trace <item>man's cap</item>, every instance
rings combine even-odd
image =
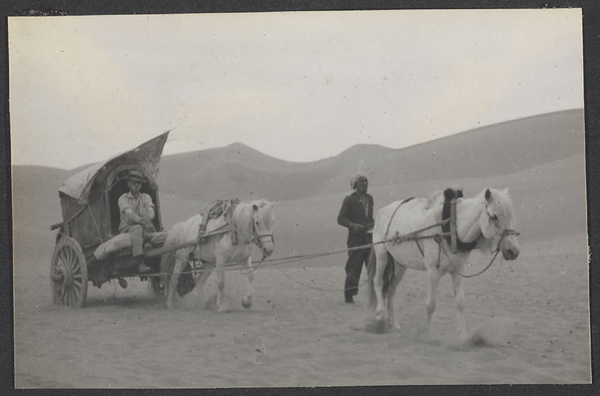
[[[350,180],[350,185],[352,189],[355,189],[355,186],[357,182],[360,178],[364,178],[364,179],[368,180],[365,174],[363,173],[357,173],[353,175]]]
[[[141,172],[136,170],[131,170],[133,171],[129,171],[127,178],[129,180],[135,180],[141,182],[143,182],[144,178],[142,173]]]

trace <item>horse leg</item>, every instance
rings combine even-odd
[[[437,290],[441,276],[441,272],[435,269],[428,269],[427,273],[428,273],[429,286],[427,294],[426,304],[427,318],[426,323],[425,332],[428,333],[431,319],[436,307],[436,296]]]
[[[217,299],[216,304],[218,312],[227,312],[228,310],[227,304],[224,300],[225,275],[225,263],[221,257],[217,257],[216,272],[217,270]]]
[[[374,276],[373,281],[373,287],[375,294],[377,302],[376,301],[375,318],[375,322],[382,322],[386,320],[386,308],[385,299],[383,295],[383,276],[385,269],[389,263],[388,262],[388,257],[387,250],[381,251],[375,247],[376,263],[376,267]]]
[[[467,335],[465,320],[464,316],[465,302],[464,290],[462,282],[462,277],[456,272],[451,273],[452,279],[455,297],[456,307],[457,308],[456,321],[457,331],[460,339],[466,339]]]
[[[196,297],[197,301],[202,301],[206,302],[204,292],[204,286],[206,282],[212,271],[212,264],[205,263],[202,268],[200,274],[196,280],[195,278],[196,286],[192,292]]]
[[[173,267],[173,271],[170,277],[169,285],[167,289],[167,308],[172,309],[174,305],[174,301],[177,291],[176,290],[180,275],[185,267],[187,260],[182,259],[179,254],[175,254],[175,263]]]
[[[160,277],[160,281],[162,289],[162,294],[163,298],[167,296],[167,292],[169,281],[169,276],[171,268],[175,259],[175,252],[169,252],[161,256],[160,267],[161,276]]]
[[[246,296],[242,300],[242,306],[245,308],[250,308],[252,305],[252,299],[254,292],[253,284],[254,276],[254,270],[252,264],[252,259],[250,255],[245,263],[242,267],[247,273],[247,292]]]
[[[393,303],[398,284],[399,284],[403,277],[407,268],[403,265],[399,264],[392,259],[393,263],[395,266],[395,275],[389,288],[388,295],[388,309],[389,317],[388,321],[390,325],[400,331],[400,324],[396,321],[394,311],[394,303]]]

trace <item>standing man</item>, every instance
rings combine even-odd
[[[133,257],[144,258],[143,242],[145,237],[150,237],[152,233],[157,231],[151,221],[155,216],[155,207],[150,196],[148,194],[140,192],[143,180],[143,175],[140,171],[132,170],[127,175],[129,191],[120,196],[118,203],[121,219],[119,229],[119,233],[130,233],[132,241],[132,253]],[[152,269],[146,265],[141,261],[138,265],[138,272],[147,272]]]
[[[372,243],[372,229],[374,225],[373,212],[374,201],[372,196],[367,193],[368,187],[368,179],[363,173],[353,175],[350,181],[351,188],[353,192],[344,198],[337,220],[338,224],[349,229],[348,233],[347,244],[348,248],[366,245]],[[358,285],[362,269],[363,263],[366,265],[371,249],[372,248],[368,247],[363,249],[350,250],[348,254],[349,256],[345,268],[346,275],[344,293],[346,303],[353,303],[353,296],[358,295]]]

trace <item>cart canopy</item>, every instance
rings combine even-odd
[[[169,131],[168,131],[152,139],[133,149],[113,157],[107,161],[92,165],[69,178],[63,182],[58,191],[76,200],[79,205],[84,205],[88,203],[89,195],[95,180],[101,175],[109,173],[114,169],[122,165],[135,164],[141,168],[147,176],[151,176],[151,183],[154,183],[159,171],[159,163],[163,149],[168,137]]]

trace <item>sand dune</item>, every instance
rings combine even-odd
[[[341,188],[345,188],[351,175],[359,169],[373,176],[373,185],[383,185],[441,180],[486,177],[509,174],[584,153],[583,114],[581,109],[566,111],[536,116],[485,127],[415,146],[399,149],[392,149],[375,145],[362,145],[353,147],[333,157],[307,163],[293,163],[271,158],[241,144],[235,144],[219,149],[174,155],[163,157],[158,183],[164,191],[188,198],[210,201],[227,196],[237,196],[243,199],[251,199],[253,195],[262,195],[274,200],[296,200],[335,193],[339,194]],[[182,169],[193,169],[193,172],[181,172]]]
[[[510,187],[516,214],[522,252],[518,260],[511,262],[498,261],[483,275],[465,281],[467,325],[473,342],[459,343],[454,332],[454,305],[450,277],[443,278],[430,335],[421,335],[425,316],[426,281],[422,272],[408,271],[395,298],[402,331],[376,335],[365,331],[369,314],[363,276],[356,305],[343,304],[344,253],[278,266],[264,266],[256,271],[254,306],[247,311],[241,307],[246,278],[233,270],[226,275],[226,293],[232,311],[219,315],[210,303],[215,290],[214,278],[209,279],[203,309],[169,311],[162,300],[148,296],[147,282],[131,278],[127,290],[112,282],[99,289],[89,286],[87,307],[76,310],[51,305],[49,270],[55,235],[47,227],[61,218],[56,190],[65,172],[46,173],[44,169],[15,167],[13,176],[15,197],[14,204],[15,382],[16,388],[177,388],[473,384],[574,384],[591,382],[584,155],[559,147],[546,156],[527,160],[508,172],[447,176],[440,174],[413,180],[381,180],[373,173],[371,189],[377,207],[414,195],[425,195],[450,185],[463,187],[468,197],[487,187]],[[276,250],[272,258],[344,249],[346,232],[334,222],[348,182],[340,176],[336,188],[323,183],[312,193],[295,197],[292,190],[280,192],[284,198],[276,208]],[[172,189],[161,193],[163,222],[167,227],[200,211],[207,193],[196,199]],[[475,251],[464,272],[476,272],[491,258]],[[164,163],[162,173],[176,172],[175,163]],[[484,164],[489,158],[483,155],[470,160]],[[522,145],[536,145],[535,139],[523,138]],[[348,164],[337,157],[324,162]],[[507,136],[495,136],[501,143]],[[453,147],[451,138],[444,143]]]

